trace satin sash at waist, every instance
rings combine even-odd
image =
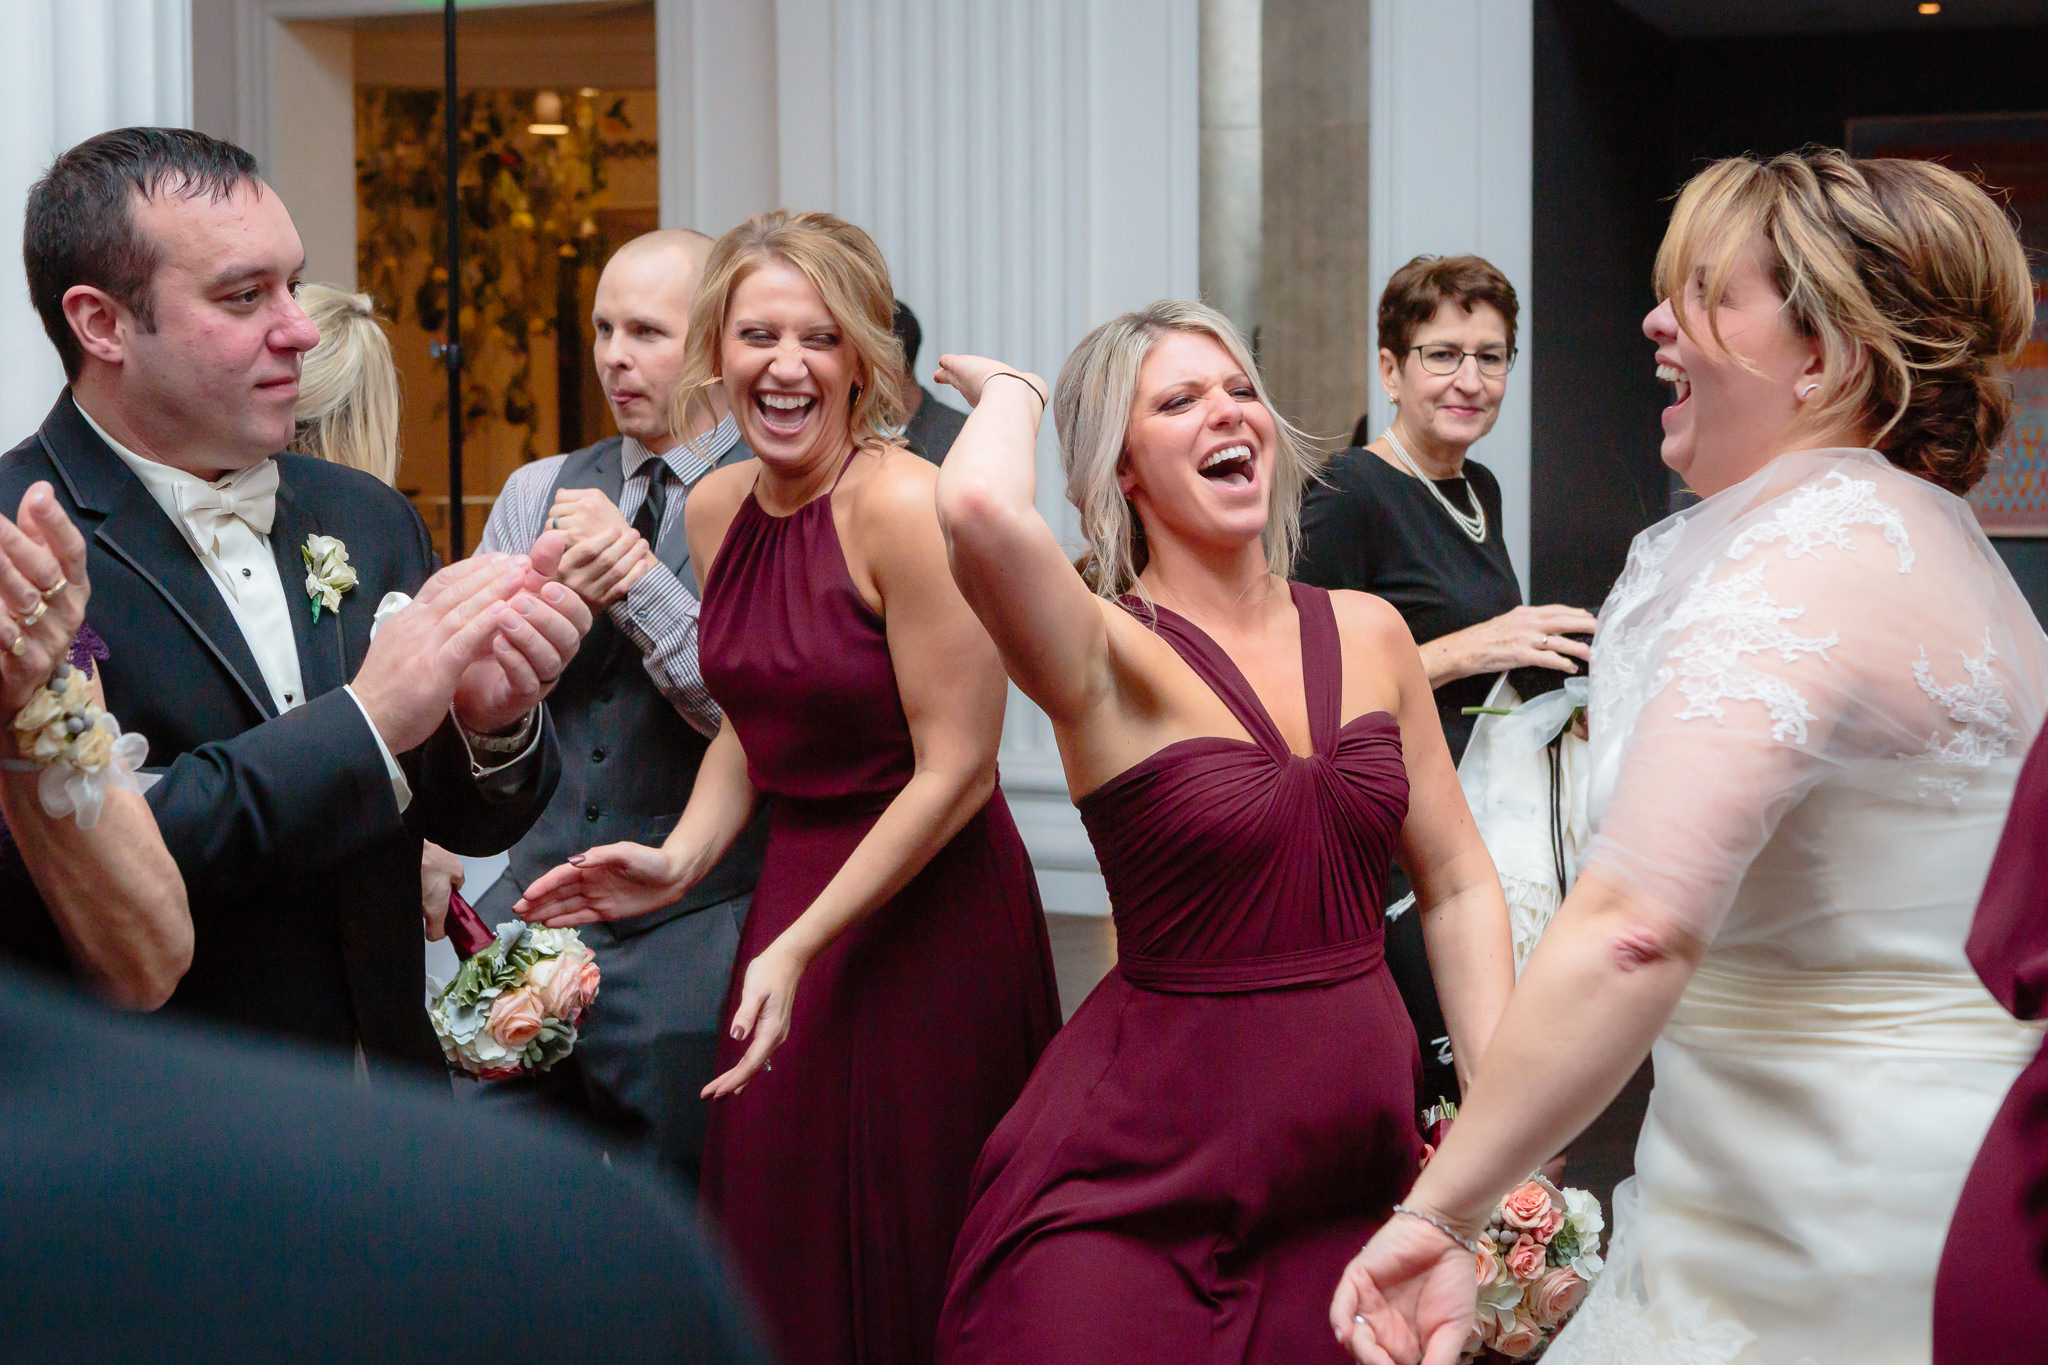
[[[1831,1053],[1845,1049],[1890,1051],[2018,1063],[2030,1061],[2041,1044],[2041,1027],[2014,1021],[1976,980],[1958,973],[1766,969],[1718,963],[1709,958],[1695,972],[1662,1035],[1665,1041],[1696,1049],[1720,1052]]]
[[[1266,956],[1215,959],[1154,957],[1120,949],[1116,969],[1131,985],[1154,991],[1184,994],[1228,994],[1338,983],[1367,973],[1384,962],[1384,934],[1377,931],[1370,936],[1338,944]]]

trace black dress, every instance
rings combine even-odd
[[[1502,615],[1522,603],[1521,591],[1502,536],[1500,487],[1488,468],[1467,459],[1462,477],[1435,481],[1453,507],[1469,512],[1475,499],[1487,518],[1484,540],[1473,542],[1418,479],[1361,446],[1340,452],[1325,470],[1323,483],[1310,485],[1302,509],[1302,537],[1293,577],[1321,588],[1370,591],[1398,609],[1418,645]],[[1458,1095],[1454,1069],[1440,1060],[1432,1041],[1448,1034],[1429,971],[1418,915],[1404,914],[1387,926],[1387,957],[1421,1043],[1425,1075],[1418,1098],[1424,1104]],[[1497,675],[1489,673],[1450,681],[1434,689],[1440,720],[1454,762],[1461,758],[1476,720],[1461,711],[1484,704]],[[1389,903],[1410,894],[1407,878],[1397,873],[1388,878]]]
[[[1485,540],[1473,542],[1417,478],[1358,446],[1337,454],[1325,472],[1327,483],[1310,486],[1302,508],[1302,536],[1294,578],[1323,588],[1363,590],[1384,598],[1399,611],[1419,645],[1496,617],[1522,604],[1521,591],[1501,533],[1501,495],[1493,474],[1477,461],[1465,461],[1464,477],[1435,481],[1453,507],[1469,512],[1475,496],[1487,519]],[[1483,705],[1497,675],[1488,673],[1447,682],[1435,690],[1439,715],[1454,762],[1461,758],[1475,721],[1461,710]]]

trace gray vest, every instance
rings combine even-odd
[[[659,844],[672,830],[688,797],[709,741],[686,722],[648,676],[633,641],[598,612],[592,629],[547,702],[562,755],[561,783],[541,817],[510,852],[510,875],[523,887],[571,855],[605,843],[625,841]],[[765,804],[725,856],[681,901],[642,917],[585,926],[626,938],[688,913],[750,893],[758,878],[767,828]],[[621,438],[615,437],[567,455],[553,490],[593,488],[617,503],[624,483]],[[699,591],[679,511],[654,551],[693,593]],[[752,458],[741,442],[719,464]]]

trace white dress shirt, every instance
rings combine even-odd
[[[134,474],[187,541],[219,591],[258,667],[279,715],[305,704],[306,699],[290,615],[291,605],[267,536],[259,534],[238,516],[218,519],[212,544],[200,544],[179,509],[178,490],[181,485],[203,487],[208,483],[194,474],[136,455],[114,438],[80,405],[85,420]],[[402,769],[352,688],[344,687],[363,715],[385,765],[400,813],[405,811],[413,797]]]

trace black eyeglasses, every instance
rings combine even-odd
[[[1474,359],[1481,375],[1488,378],[1502,378],[1512,369],[1517,353],[1514,347],[1488,347],[1470,351],[1444,344],[1428,344],[1412,348],[1426,372],[1440,376],[1454,375],[1468,356]]]

